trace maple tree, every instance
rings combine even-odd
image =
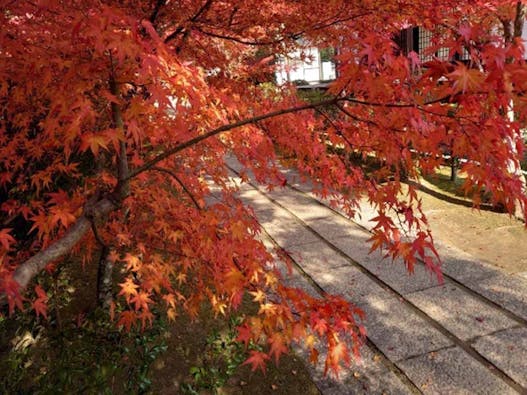
[[[360,325],[361,312],[339,296],[316,299],[283,283],[270,253],[258,239],[259,228],[249,209],[238,200],[224,160],[231,152],[259,183],[276,188],[285,182],[276,165],[277,151],[290,158],[302,174],[316,181],[315,191],[354,215],[360,198],[366,196],[377,210],[371,248],[384,248],[389,256],[403,259],[411,271],[418,258],[440,277],[440,264],[414,186],[402,195],[402,178],[416,179],[442,165],[442,144],[452,141],[452,155],[468,160],[461,166],[467,175],[465,189],[477,200],[483,189],[511,213],[519,205],[527,217],[527,199],[520,174],[511,170],[524,150],[520,130],[525,123],[527,72],[521,39],[501,34],[499,21],[514,20],[519,1],[354,1],[224,0],[16,1],[1,0],[0,63],[0,292],[11,313],[28,305],[45,317],[47,293],[37,284],[34,299],[30,295],[31,281],[43,270],[53,271],[69,255],[81,256],[86,264],[99,264],[99,296],[122,326],[146,325],[154,319],[153,304],[165,306],[170,319],[182,313],[193,315],[207,302],[218,315],[237,308],[247,293],[261,308],[239,328],[239,341],[267,343],[270,348],[252,352],[246,363],[262,368],[268,359],[278,359],[293,341],[304,341],[316,361],[318,336],[328,347],[326,367],[335,371],[357,351],[363,332]],[[338,78],[331,84],[328,98],[312,104],[301,101],[292,85],[272,86],[268,82],[276,67],[275,57],[306,45],[337,48]],[[407,26],[421,26],[435,33],[431,52],[446,47],[451,55],[469,53],[466,63],[435,59],[422,64],[416,54],[399,51],[393,36]],[[376,158],[380,167],[373,175],[328,146]],[[111,279],[114,265],[125,271],[117,293],[126,309],[115,312]],[[409,235],[404,238],[394,216],[400,217]],[[505,116],[513,104],[516,118]]]

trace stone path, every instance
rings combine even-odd
[[[343,374],[338,382],[322,376],[323,367],[311,367],[311,373],[322,394],[496,394],[527,394],[527,279],[519,275],[507,275],[491,266],[478,262],[468,254],[441,244],[437,246],[443,260],[445,280],[442,286],[420,265],[410,277],[402,263],[385,260],[377,253],[368,254],[368,220],[373,214],[367,206],[363,207],[363,220],[351,221],[310,194],[310,186],[299,182],[294,170],[284,170],[289,187],[270,192],[250,184],[242,184],[239,197],[252,207],[266,234],[265,242],[280,246],[287,250],[297,264],[290,282],[314,294],[323,291],[343,295],[366,312],[367,343],[362,350],[362,359]],[[237,178],[237,165],[232,162],[233,180]]]

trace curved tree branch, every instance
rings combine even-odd
[[[450,97],[435,99],[418,106],[413,103],[384,103],[368,102],[346,97],[335,97],[317,102],[279,110],[224,125],[195,137],[168,150],[152,159],[144,165],[128,171],[126,162],[120,164],[124,167],[120,169],[118,184],[113,193],[101,199],[94,198],[94,202],[88,202],[83,213],[61,238],[43,250],[19,265],[14,273],[14,278],[20,285],[21,289],[25,289],[34,276],[44,269],[46,265],[68,253],[91,228],[91,224],[94,219],[106,221],[108,214],[119,208],[123,197],[123,190],[128,190],[129,181],[145,171],[159,169],[153,169],[158,163],[195,144],[220,134],[240,127],[283,115],[317,108],[328,105],[336,105],[341,102],[350,102],[360,105],[383,107],[416,107],[420,109],[427,105],[446,100]],[[122,125],[118,120],[119,110],[112,114],[118,118],[113,120],[117,126]],[[126,161],[126,157],[121,150],[120,159]]]
[[[200,16],[206,12],[207,12],[210,7],[212,4],[212,0],[206,0],[205,2],[189,20],[190,23],[197,21]],[[167,43],[171,41],[175,38],[180,34],[186,30],[183,26],[179,26],[175,31],[170,34],[164,39],[164,43]]]
[[[153,10],[149,18],[149,20],[153,25],[162,7],[166,4],[166,0],[157,0]]]
[[[51,262],[67,254],[82,238],[91,228],[92,220],[105,220],[109,213],[117,208],[116,203],[106,197],[94,203],[88,202],[81,217],[69,228],[61,238],[53,243],[49,246],[18,266],[13,275],[13,279],[19,284],[21,289],[25,289],[31,280]]]
[[[182,188],[192,201],[195,207],[199,210],[201,210],[201,207],[196,199],[190,191],[177,175],[176,173],[169,169],[158,167],[153,167],[148,170],[156,171],[168,174],[169,175],[176,180],[176,181]]]
[[[128,178],[128,180],[150,169],[161,161],[170,157],[179,152],[204,140],[230,130],[247,125],[256,123],[263,120],[273,118],[278,116],[316,108],[321,106],[334,104],[343,99],[336,98],[326,100],[315,103],[279,110],[239,121],[229,124],[221,126],[213,130],[195,137],[168,150],[152,159],[145,164],[131,171]]]

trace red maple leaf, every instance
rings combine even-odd
[[[0,243],[5,250],[9,251],[11,244],[15,243],[17,241],[8,233],[13,229],[9,228],[5,228],[0,230]]]
[[[137,314],[133,311],[128,310],[121,312],[119,319],[117,323],[117,326],[122,326],[126,329],[125,330],[129,332],[131,328],[137,321]]]
[[[249,343],[252,339],[252,332],[250,328],[247,324],[243,324],[243,325],[237,327],[238,335],[235,341],[239,341],[244,343],[245,347],[247,347]]]
[[[46,293],[43,288],[39,285],[35,286],[35,291],[37,295],[37,300],[33,301],[32,306],[36,313],[37,317],[40,315],[47,319],[47,305],[48,297]]]
[[[266,353],[255,350],[251,350],[250,353],[250,357],[241,365],[251,365],[251,369],[252,371],[256,371],[257,369],[261,369],[265,374],[266,370],[266,361],[269,360],[269,356]]]

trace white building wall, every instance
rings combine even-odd
[[[319,49],[315,48],[309,48],[301,53],[297,51],[289,55],[287,59],[282,59],[278,70],[276,74],[278,84],[282,84],[286,82],[293,82],[298,80],[305,81],[310,84],[315,84],[325,80],[331,80],[336,78],[335,65],[331,62],[321,62]]]

